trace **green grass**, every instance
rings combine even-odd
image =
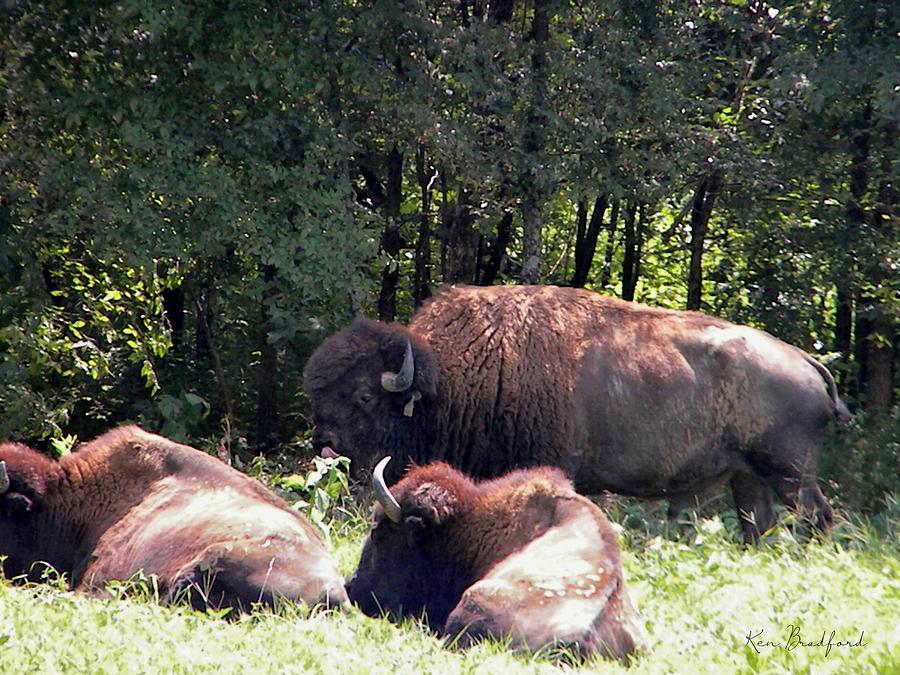
[[[398,625],[352,612],[313,611],[292,605],[227,621],[180,608],[159,608],[137,586],[137,596],[103,602],[63,591],[60,583],[23,587],[0,581],[0,672],[5,673],[491,673],[611,672],[632,673],[900,673],[900,520],[896,503],[878,523],[844,521],[830,538],[803,542],[802,528],[790,519],[754,549],[740,545],[733,513],[709,518],[692,517],[673,527],[665,524],[659,511],[616,503],[609,509],[612,519],[627,526],[620,530],[630,590],[645,619],[651,646],[628,668],[596,659],[574,668],[553,655],[519,656],[507,653],[502,644],[486,644],[467,651],[451,651],[414,621]],[[357,560],[364,526],[357,515],[347,522],[333,524],[331,538],[341,568],[348,576]],[[834,632],[833,641],[857,641],[864,630],[863,647],[798,646],[786,649],[793,625],[805,643],[815,643]],[[784,645],[752,648],[746,637],[763,631],[756,639]]]

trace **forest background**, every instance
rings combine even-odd
[[[716,0],[620,1],[339,0],[324,2],[123,2],[5,2],[0,13],[0,411],[0,439],[20,439],[57,454],[124,420],[232,456],[306,451],[310,410],[302,392],[302,367],[314,347],[358,313],[402,322],[444,283],[543,283],[578,286],[658,306],[696,309],[763,329],[814,354],[831,369],[857,420],[826,449],[823,474],[843,505],[877,512],[885,492],[900,492],[900,340],[900,226],[897,213],[898,15],[889,2]]]

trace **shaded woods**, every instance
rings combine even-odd
[[[887,469],[896,453],[900,281],[896,173],[896,13],[884,2],[559,2],[288,3],[232,7],[152,1],[96,6],[49,2],[17,4],[0,17],[0,136],[3,142],[0,205],[0,435],[60,446],[128,419],[177,438],[206,438],[230,451],[271,451],[302,437],[308,426],[300,384],[303,362],[317,343],[357,313],[403,321],[443,283],[549,283],[579,286],[655,305],[697,309],[762,328],[813,353],[835,371],[842,394],[875,431],[852,436],[859,475]]]

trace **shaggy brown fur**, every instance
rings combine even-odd
[[[314,406],[315,446],[350,456],[356,471],[370,469],[381,455],[394,455],[395,463],[386,476],[395,481],[406,464],[441,459],[475,477],[493,477],[515,468],[549,464],[563,469],[582,493],[611,492],[670,500],[676,508],[730,479],[748,540],[774,524],[770,490],[824,529],[830,525],[833,512],[816,484],[817,456],[830,420],[847,415],[828,371],[803,352],[767,334],[698,313],[656,309],[570,288],[520,286],[516,287],[452,287],[419,310],[407,328],[361,320],[325,341],[306,364],[306,387]],[[381,372],[399,370],[407,338],[415,355],[415,379],[409,390],[389,393],[379,386]]]
[[[316,530],[282,500],[255,481],[202,452],[130,426],[108,432],[56,462],[20,444],[0,445],[0,460],[5,461],[11,486],[0,498],[0,555],[8,556],[2,569],[7,577],[25,575],[37,581],[44,563],[67,575],[72,588],[102,594],[106,581],[127,579],[138,572],[157,576],[163,603],[185,598],[198,607],[247,607],[256,602],[272,604],[277,596],[308,603],[346,603],[344,586]]]
[[[402,510],[402,522],[388,521],[379,506],[357,570],[347,587],[351,598],[368,614],[377,615],[386,610],[396,617],[425,614],[431,626],[463,646],[485,637],[510,638],[513,648],[533,651],[552,645],[568,647],[585,656],[596,652],[623,659],[645,640],[642,625],[625,588],[618,544],[607,520],[595,504],[576,494],[571,484],[558,469],[545,467],[516,471],[497,479],[476,483],[442,462],[412,469],[392,490]]]

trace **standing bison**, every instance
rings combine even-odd
[[[494,477],[514,468],[547,464],[563,468],[583,494],[607,490],[637,497],[668,498],[675,509],[690,503],[695,496],[729,479],[747,541],[775,524],[770,489],[825,530],[832,522],[832,511],[817,485],[817,456],[830,420],[847,414],[828,370],[802,351],[763,332],[698,313],[656,309],[570,288],[520,286],[516,287],[452,287],[415,314],[408,328],[360,319],[324,342],[309,359],[304,377],[314,410],[314,442],[320,451],[349,455],[356,469],[370,469],[379,455],[392,454],[399,459],[391,480],[406,463],[441,459],[475,477]]]
[[[139,572],[157,576],[161,602],[186,599],[195,607],[249,609],[254,602],[272,604],[277,598],[342,606],[347,600],[343,582],[315,529],[302,517],[257,482],[200,451],[132,427],[122,427],[100,437],[57,462],[21,444],[0,444],[0,557],[5,556],[3,571],[7,577],[23,575],[36,581],[47,564],[67,575],[73,589],[101,594],[108,580],[125,580]]]
[[[596,653],[625,660],[644,639],[643,626],[625,588],[618,544],[608,521],[598,507],[577,493],[558,469],[545,467],[515,471],[503,477],[477,484],[442,462],[412,469],[390,492],[381,474],[389,456],[375,468],[374,485],[379,502],[373,527],[365,543],[357,571],[347,586],[350,598],[368,615],[424,616],[432,628],[464,646],[483,638],[509,638],[513,649],[531,651],[551,646],[565,647],[584,657]]]

